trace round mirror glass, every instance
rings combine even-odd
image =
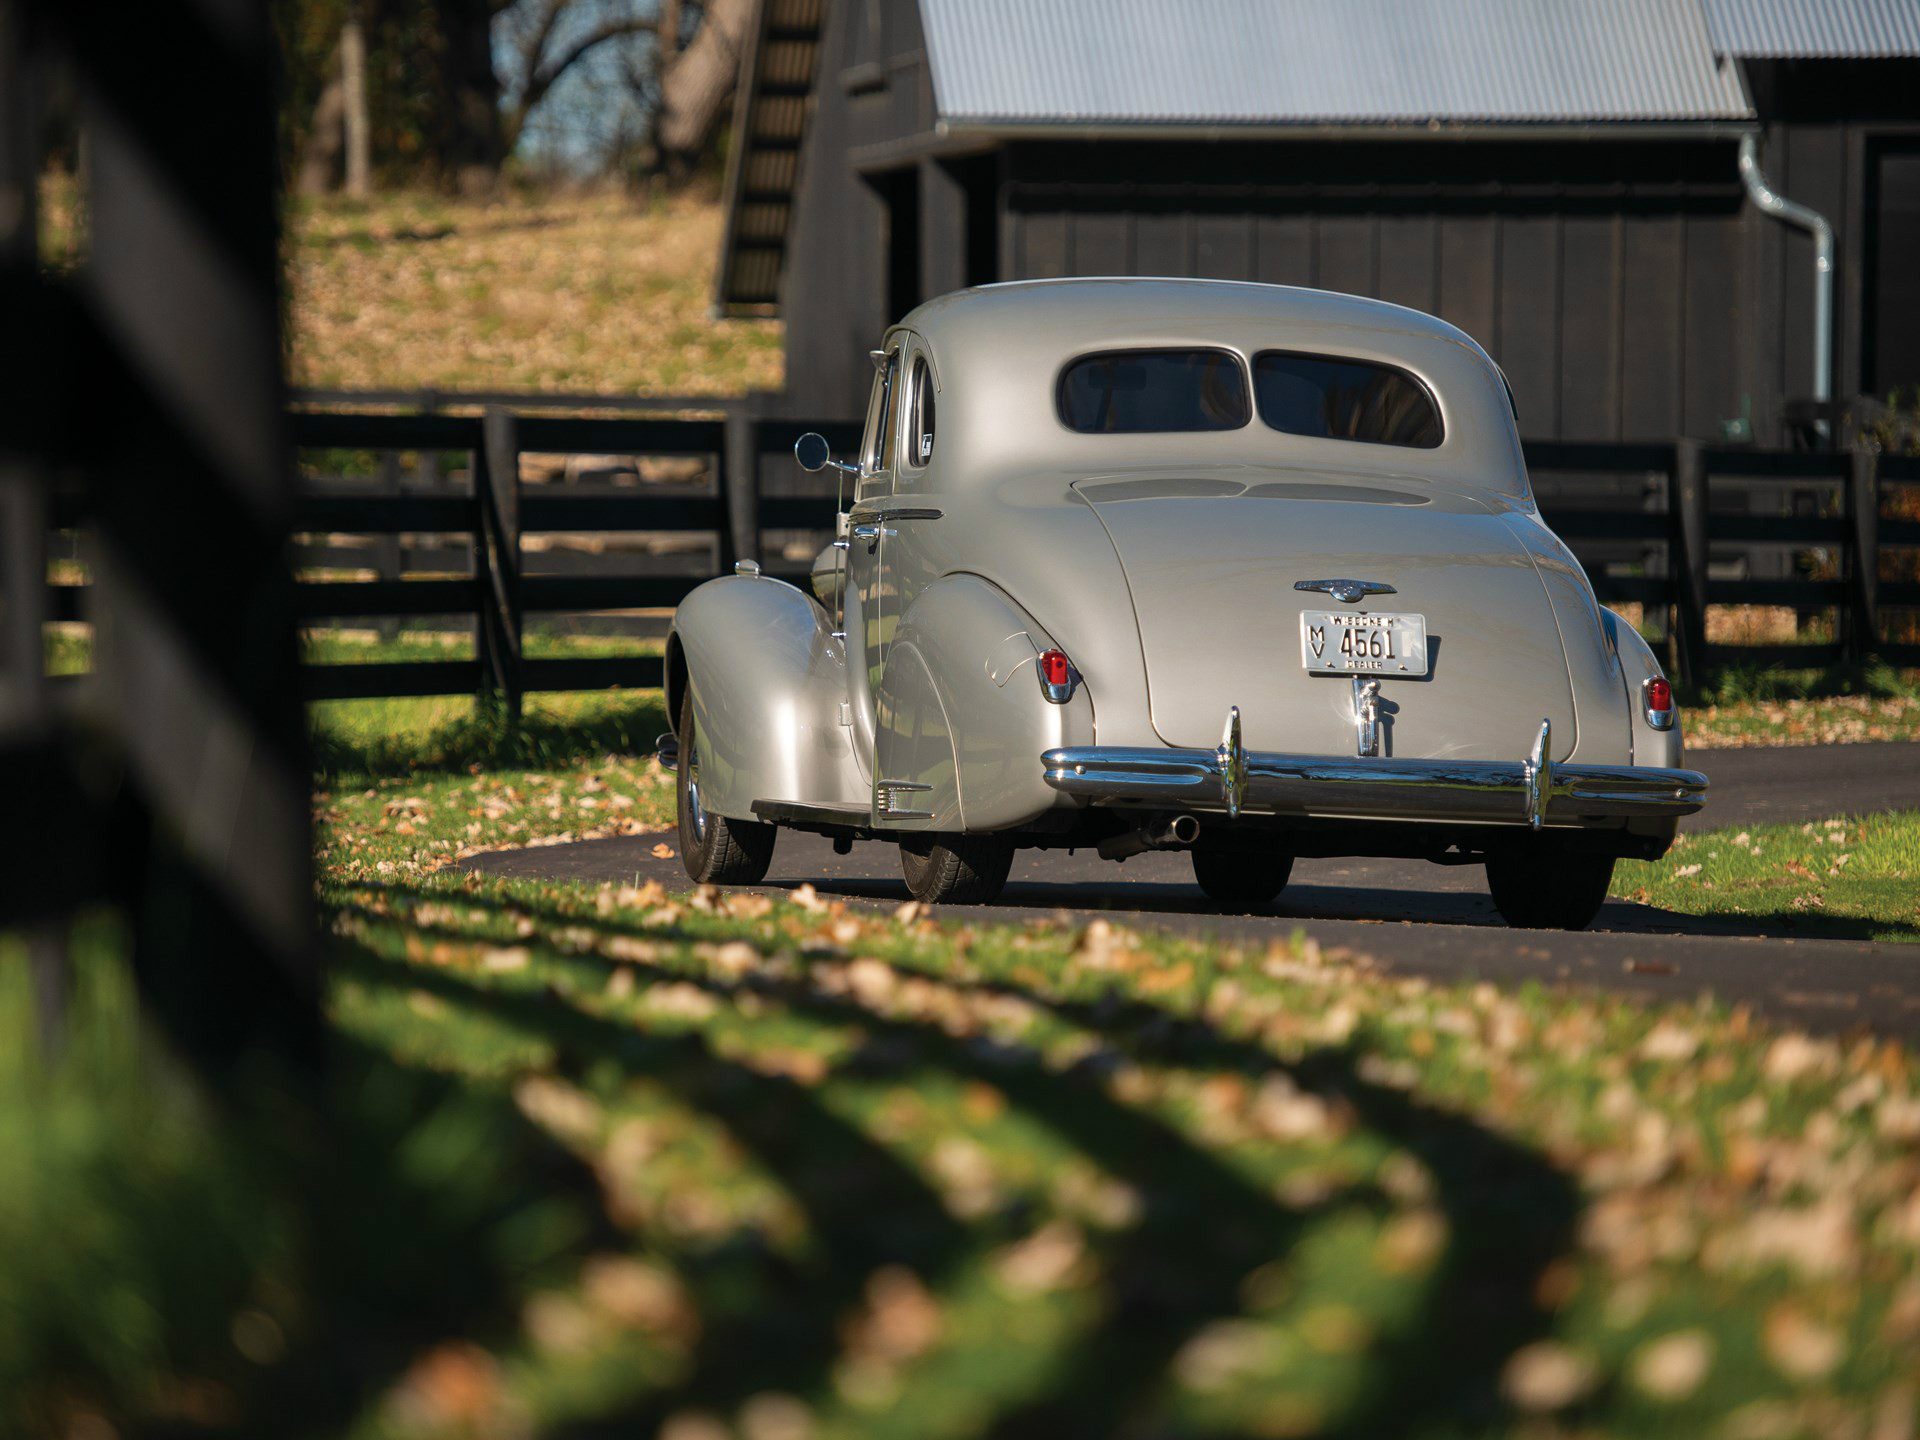
[[[804,434],[795,442],[794,455],[799,465],[808,472],[816,472],[824,468],[830,460],[830,448],[827,441],[819,433],[809,432]]]

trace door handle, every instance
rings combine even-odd
[[[851,527],[850,533],[853,538],[868,541],[868,553],[872,554],[881,538],[895,538],[898,534],[897,530],[876,524],[860,524]]]

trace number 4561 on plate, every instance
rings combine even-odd
[[[1361,673],[1412,677],[1425,676],[1429,670],[1426,624],[1423,614],[1305,611],[1301,612],[1301,644],[1303,665],[1309,673]]]

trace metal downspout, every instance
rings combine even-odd
[[[1831,400],[1832,343],[1831,338],[1833,275],[1833,231],[1828,221],[1814,210],[1786,199],[1773,188],[1761,170],[1758,157],[1758,135],[1748,131],[1739,141],[1738,169],[1748,194],[1762,211],[1808,232],[1814,241],[1815,254],[1813,338],[1813,398],[1822,405]],[[1825,419],[1817,421],[1817,430],[1824,436],[1829,431]]]

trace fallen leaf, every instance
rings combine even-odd
[[[1625,972],[1661,975],[1671,975],[1677,973],[1677,966],[1668,962],[1628,958],[1623,965]]]
[[[742,1440],[814,1440],[815,1424],[812,1409],[800,1397],[781,1392],[762,1392],[748,1398],[739,1411],[738,1424]]]
[[[996,1262],[996,1273],[1005,1287],[1018,1293],[1033,1294],[1054,1290],[1066,1285],[1085,1252],[1079,1228],[1066,1221],[1053,1221],[1020,1242],[1001,1250]]]
[[[450,1342],[435,1347],[413,1363],[390,1396],[388,1404],[401,1429],[481,1431],[492,1417],[501,1397],[501,1382],[498,1363],[488,1351],[468,1342]]]
[[[1655,1061],[1678,1062],[1690,1059],[1698,1051],[1699,1037],[1693,1031],[1663,1020],[1645,1036],[1638,1050],[1641,1058]]]
[[[828,903],[821,899],[812,883],[804,883],[791,892],[790,898],[792,902],[810,913],[823,913],[829,908]]]
[[[934,1346],[943,1331],[944,1317],[939,1303],[913,1271],[901,1265],[888,1265],[870,1274],[864,1291],[864,1306],[842,1326],[842,1337],[849,1353],[855,1358],[896,1363],[914,1358]]]
[[[1781,1302],[1768,1309],[1761,1335],[1768,1359],[1782,1373],[1794,1379],[1813,1380],[1825,1376],[1838,1366],[1845,1354],[1845,1342],[1839,1331],[1813,1319],[1791,1302]]]
[[[1637,1350],[1631,1361],[1631,1374],[1636,1387],[1653,1399],[1668,1402],[1684,1400],[1697,1390],[1711,1368],[1715,1351],[1714,1343],[1707,1333],[1697,1328],[1673,1333],[1648,1342]]]
[[[664,842],[660,842],[651,847],[651,855],[658,859],[670,859],[675,857],[676,852],[670,845]]]
[[[1585,1356],[1555,1341],[1543,1340],[1527,1345],[1512,1355],[1503,1370],[1501,1384],[1503,1394],[1519,1408],[1538,1412],[1565,1408],[1589,1394],[1598,1379],[1596,1366]]]
[[[490,948],[482,953],[482,968],[489,972],[502,973],[524,969],[530,961],[530,953],[525,947]]]

